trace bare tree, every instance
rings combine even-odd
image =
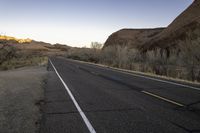
[[[103,45],[100,43],[96,42],[92,42],[91,44],[91,48],[94,49],[100,50],[101,49]]]

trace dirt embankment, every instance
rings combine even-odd
[[[14,70],[8,71],[1,71],[0,74],[0,132],[5,133],[34,133],[39,131],[39,124],[38,124],[41,117],[40,107],[38,104],[43,98],[43,87],[44,81],[46,77],[47,72],[45,67],[25,67],[27,68],[22,68]]]

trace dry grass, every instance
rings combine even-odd
[[[4,62],[0,65],[0,70],[8,70],[22,67],[29,66],[42,66],[46,65],[48,61],[48,57],[42,56],[32,56],[34,57],[18,58],[13,58]]]

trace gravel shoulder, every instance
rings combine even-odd
[[[14,70],[6,71],[0,71],[0,131],[3,133],[34,133],[39,131],[39,122],[41,118],[40,104],[44,97],[44,90],[43,88],[47,73],[46,68],[46,67],[36,66],[38,67],[27,67]]]

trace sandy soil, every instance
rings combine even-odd
[[[0,74],[0,132],[5,133],[34,133],[39,131],[39,121],[41,117],[40,106],[40,104],[43,98],[43,91],[44,93],[43,87],[47,72],[45,67],[28,67],[24,68],[21,68],[16,70],[6,71],[1,71]]]

